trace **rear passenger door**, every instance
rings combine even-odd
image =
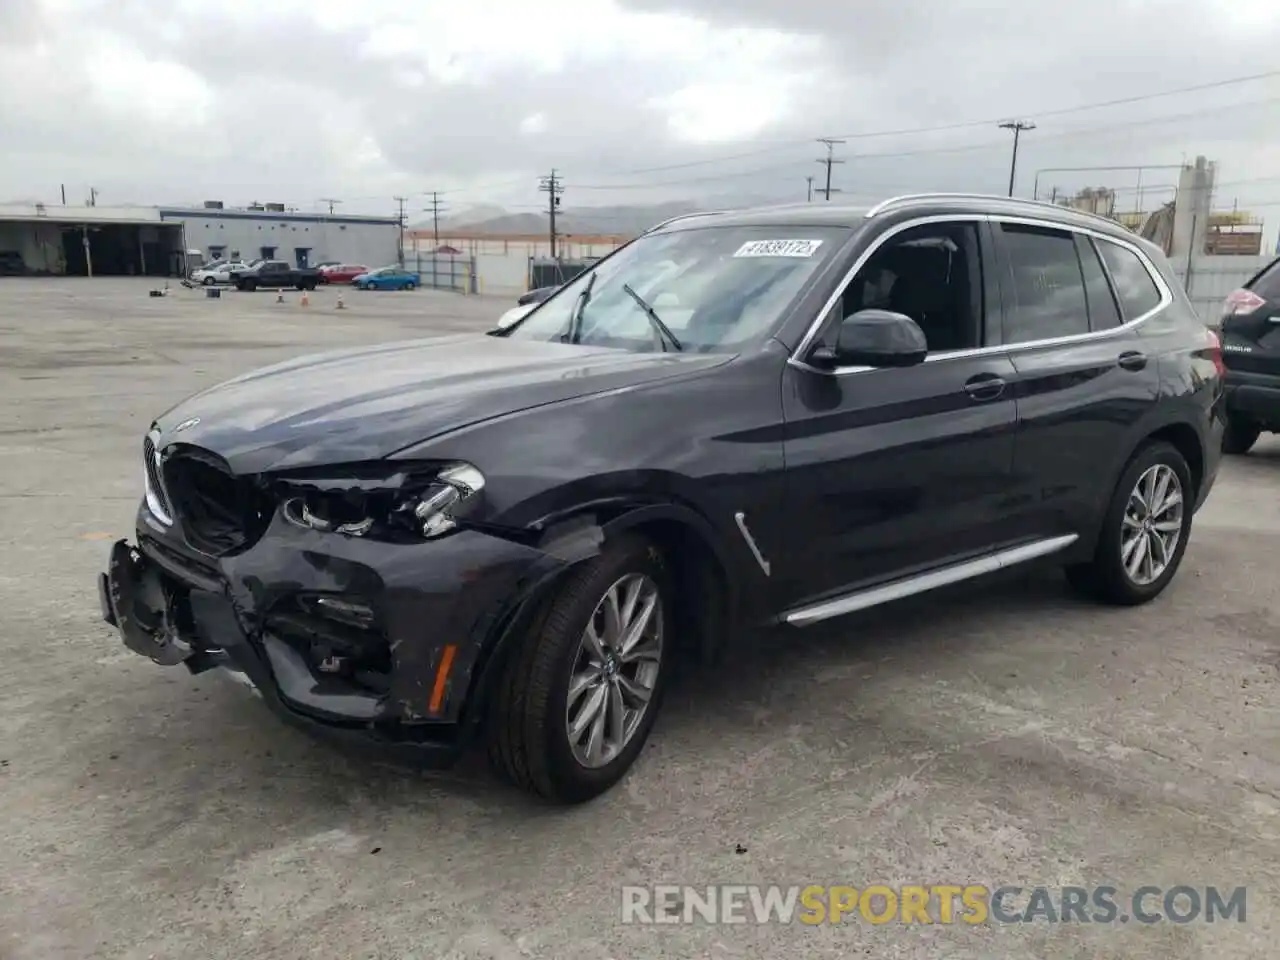
[[[1165,302],[1136,248],[1094,233],[1036,221],[993,218],[1004,307],[1002,337],[1017,373],[1016,391],[1018,420],[1014,460],[1014,507],[1029,536],[1041,537],[1084,532],[1095,519],[1110,493],[1113,472],[1127,455],[1138,423],[1158,400],[1158,363],[1134,328]],[[1121,302],[1109,263],[1138,296]]]

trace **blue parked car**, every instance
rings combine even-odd
[[[352,281],[354,287],[364,290],[413,290],[420,284],[420,275],[395,266],[389,266],[356,276]]]

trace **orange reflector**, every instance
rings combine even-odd
[[[429,704],[429,712],[433,714],[439,713],[443,705],[447,683],[454,661],[457,649],[456,645],[446,645],[443,649],[440,661],[438,666]]]

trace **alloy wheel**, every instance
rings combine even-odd
[[[1167,464],[1157,463],[1142,473],[1130,494],[1123,517],[1120,541],[1122,564],[1129,579],[1137,586],[1148,586],[1160,578],[1174,558],[1182,533],[1185,506],[1182,485],[1176,472]]]
[[[663,648],[663,614],[661,593],[655,581],[644,574],[629,574],[616,581],[599,601],[582,635],[573,664],[566,704],[566,729],[574,758],[584,767],[599,768],[614,760],[633,738],[649,708],[661,667]]]

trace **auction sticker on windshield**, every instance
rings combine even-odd
[[[745,242],[732,256],[739,258],[750,257],[778,257],[807,258],[813,256],[823,241],[815,239],[777,239]]]

